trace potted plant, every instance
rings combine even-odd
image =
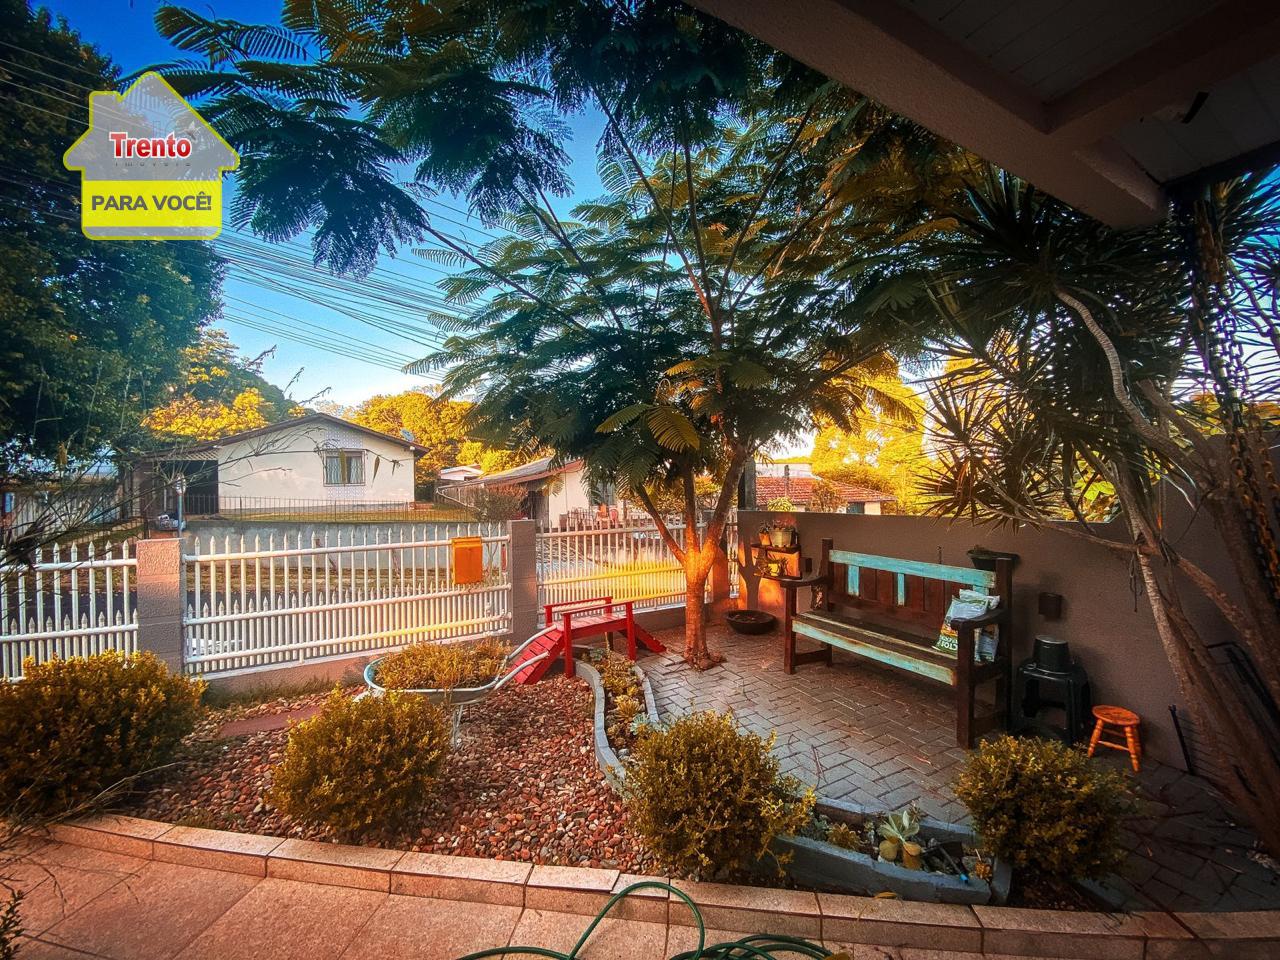
[[[975,568],[988,571],[994,571],[1000,559],[1009,559],[1015,567],[1021,557],[1016,553],[992,550],[981,545],[974,545],[967,553]]]
[[[795,546],[797,535],[796,527],[793,521],[776,517],[769,527],[767,535],[772,546],[776,547],[789,548]]]
[[[914,847],[914,853],[918,863],[921,850],[920,846],[911,841],[920,831],[920,813],[913,805],[897,813],[887,814],[877,827],[877,832],[882,839],[879,845],[879,851],[881,858],[889,862],[897,861],[900,852],[905,855],[908,845]]]

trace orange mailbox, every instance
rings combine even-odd
[[[484,577],[483,560],[483,543],[481,537],[458,537],[451,540],[453,579],[456,585],[474,584],[482,582]]]

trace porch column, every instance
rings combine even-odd
[[[171,538],[137,540],[136,545],[136,610],[138,622],[137,650],[149,650],[165,662],[173,673],[180,673],[184,668],[183,647],[183,611],[185,599],[182,581],[181,538],[176,536]]]
[[[537,525],[535,520],[509,520],[510,547],[509,551],[512,588],[511,602],[513,642],[520,643],[526,640],[542,626],[539,615],[538,600],[537,550],[536,537]]]

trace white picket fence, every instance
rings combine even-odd
[[[187,672],[206,677],[269,669],[301,662],[394,649],[412,642],[458,640],[510,632],[512,585],[509,527],[505,524],[425,524],[368,525],[251,537],[226,535],[188,538],[182,560],[183,651]],[[137,646],[136,560],[129,542],[105,548],[91,544],[44,548],[27,564],[0,567],[0,679],[20,679],[23,659],[81,656],[113,649],[131,653]],[[615,529],[538,532],[536,542],[539,605],[605,596],[634,601],[639,611],[684,604],[684,573],[653,525],[637,524]],[[482,538],[485,580],[476,585],[454,585],[451,540],[467,535]],[[726,530],[731,596],[737,593],[737,529],[732,523]]]
[[[132,584],[136,563],[128,542],[102,548],[94,543],[39,547],[30,564],[0,565],[0,680],[21,678],[23,660],[30,656],[41,662],[57,657],[85,656],[110,650],[132,653],[136,649],[137,623]]]
[[[633,600],[637,611],[684,604],[686,590],[684,571],[653,524],[635,524],[617,528],[559,531],[541,531],[537,534],[539,606],[610,596],[615,600]],[[737,550],[737,524],[729,524],[727,531],[731,595],[736,596],[737,566],[732,562]],[[685,526],[669,527],[676,540],[682,544]]]
[[[434,524],[427,528],[389,531],[384,535],[354,528],[345,538],[340,530],[320,536],[302,534],[247,538],[225,536],[214,542],[197,541],[193,552],[183,556],[187,598],[184,620],[184,655],[188,672],[208,676],[347,655],[393,649],[412,642],[465,639],[510,631],[511,580],[508,559],[509,536],[505,524]],[[473,585],[453,585],[451,538],[478,535],[484,546],[484,582]]]

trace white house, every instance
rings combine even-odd
[[[148,456],[136,466],[131,479],[145,515],[176,512],[176,480],[185,478],[184,508],[190,516],[238,511],[277,510],[341,503],[370,505],[407,503],[414,500],[414,462],[427,451],[409,440],[387,435],[324,413],[309,414],[210,441],[199,442]]]
[[[617,522],[616,497],[611,489],[594,489],[588,479],[583,460],[575,460],[557,465],[552,457],[546,457],[507,470],[463,480],[441,488],[441,495],[469,505],[475,505],[479,492],[505,490],[520,492],[522,499],[521,513],[525,518],[537,520],[543,528],[567,528],[602,522]]]

